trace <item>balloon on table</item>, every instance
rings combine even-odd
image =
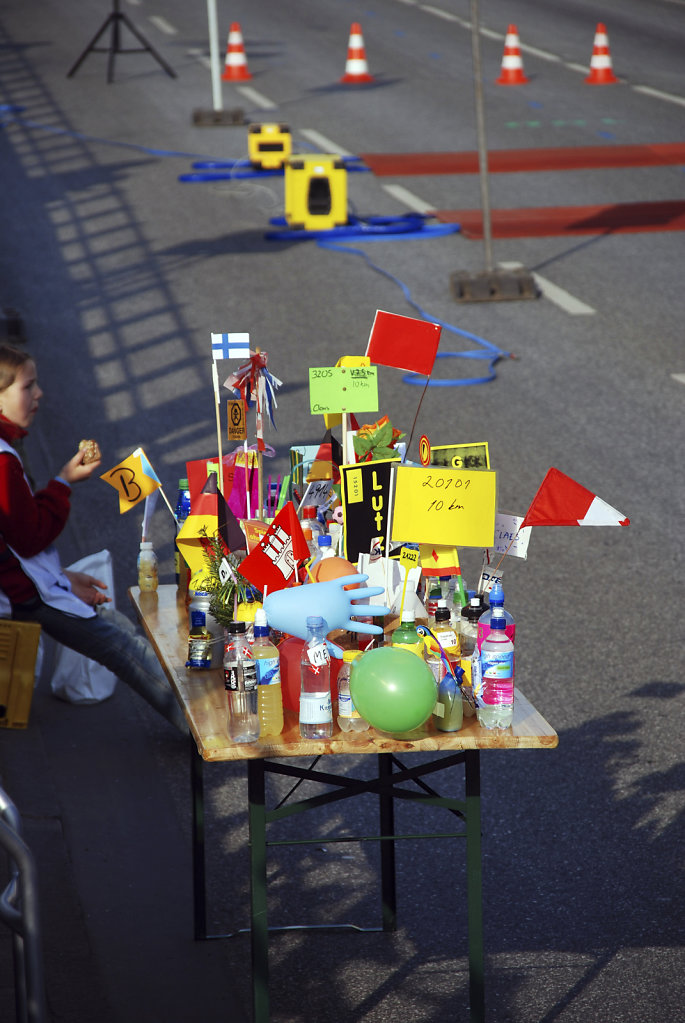
[[[351,697],[355,707],[363,718],[376,728],[388,732],[406,732],[419,727],[426,722],[431,715],[436,701],[437,690],[434,676],[427,664],[410,651],[394,647],[382,647],[368,651],[355,663],[350,682]]]

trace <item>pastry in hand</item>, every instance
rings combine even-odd
[[[92,463],[101,460],[101,454],[98,443],[94,440],[90,439],[90,440],[85,439],[80,441],[79,446],[79,451],[85,450],[85,454],[83,460],[84,465]]]

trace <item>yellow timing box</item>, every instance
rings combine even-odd
[[[291,156],[285,163],[285,220],[291,228],[299,230],[323,230],[347,223],[347,174],[343,160],[337,155],[310,154],[305,156]]]
[[[273,123],[259,124],[255,123],[248,126],[248,158],[253,166],[264,170],[281,168],[292,151],[292,139],[289,126],[285,124]]]

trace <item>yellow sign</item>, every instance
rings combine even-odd
[[[423,544],[487,548],[493,546],[496,502],[496,472],[488,470],[454,470],[429,467],[425,468],[399,466],[395,471],[396,485],[391,540],[398,542],[409,540]]]
[[[237,399],[227,401],[228,423],[228,438],[229,442],[240,441],[244,441],[247,437],[245,406],[242,399]]]
[[[488,442],[451,445],[442,445],[434,446],[430,449],[429,462],[434,466],[458,469],[490,469]]]
[[[400,552],[399,562],[405,569],[408,572],[419,564],[420,556],[420,551],[418,547],[405,545],[402,548]]]

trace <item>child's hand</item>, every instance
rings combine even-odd
[[[101,459],[84,465],[84,458],[87,456],[84,448],[75,454],[62,468],[58,474],[63,479],[71,485],[75,483],[89,478],[95,470],[101,465]]]

